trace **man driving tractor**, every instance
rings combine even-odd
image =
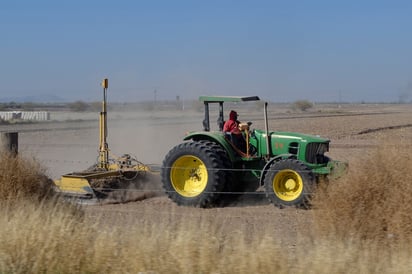
[[[243,152],[247,151],[246,150],[246,144],[242,131],[249,129],[247,124],[243,124],[239,121],[238,120],[238,115],[236,111],[232,110],[231,109],[229,116],[229,118],[225,123],[223,127],[223,132],[227,135],[225,136],[230,136],[230,139],[234,145],[238,148]]]

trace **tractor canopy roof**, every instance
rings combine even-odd
[[[226,102],[237,102],[254,101],[258,101],[261,99],[257,96],[200,96],[198,100],[204,102],[205,108],[205,113],[203,123],[204,131],[210,131],[209,110],[209,104],[214,103],[218,103],[219,105],[219,115],[217,121],[218,127],[219,125],[219,130],[222,131],[223,129],[224,122],[223,111],[223,103]]]
[[[261,99],[257,96],[200,96],[199,99],[199,101],[211,103],[229,102],[233,102],[252,101],[258,101]]]

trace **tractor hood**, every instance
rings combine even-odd
[[[313,135],[298,133],[294,132],[272,131],[269,132],[269,138],[267,138],[266,132],[262,130],[255,130],[250,139],[251,144],[259,148],[260,155],[265,155],[270,154],[272,158],[281,155],[295,155],[296,158],[310,164],[315,164],[324,163],[323,155],[321,161],[318,155],[322,155],[329,150],[329,139]],[[267,140],[270,139],[269,146],[269,153],[267,150]]]
[[[286,139],[291,141],[294,140],[298,142],[302,142],[313,143],[313,142],[318,143],[330,142],[330,140],[329,139],[318,136],[293,132],[275,131],[269,132],[269,133],[272,138]],[[261,134],[265,135],[265,131],[261,131],[260,130]]]

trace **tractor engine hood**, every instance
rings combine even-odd
[[[273,138],[277,138],[287,140],[300,142],[307,143],[329,143],[330,141],[329,139],[318,136],[293,132],[274,131],[269,133],[272,139]]]
[[[328,139],[313,135],[298,133],[294,132],[272,131],[269,132],[269,139],[266,135],[266,132],[262,130],[255,130],[251,139],[251,143],[254,145],[260,145],[260,151],[261,155],[265,155],[269,154],[271,157],[281,155],[295,155],[296,159],[300,159],[309,164],[326,164],[327,160],[324,156],[324,153],[328,152],[330,140]],[[269,148],[270,150],[268,154],[267,146],[262,146],[267,142],[267,138],[270,140]]]

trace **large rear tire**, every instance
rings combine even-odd
[[[209,207],[214,205],[218,199],[228,179],[226,158],[220,146],[212,142],[202,141],[193,141],[180,144],[171,149],[164,159],[161,172],[162,184],[169,198],[179,205],[199,207]]]
[[[315,180],[312,171],[303,163],[295,159],[286,159],[278,161],[272,163],[267,172],[264,179],[264,186],[267,198],[276,206],[281,208],[285,206],[293,206],[307,208],[310,206],[310,198],[315,186]]]

